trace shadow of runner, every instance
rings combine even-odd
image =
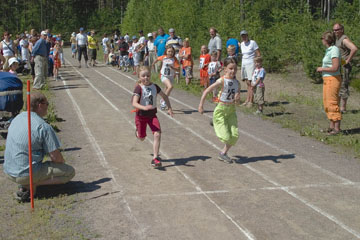
[[[342,133],[345,135],[349,135],[360,134],[360,128],[354,128],[352,129],[342,130]]]
[[[269,160],[274,162],[275,163],[280,163],[282,162],[278,160],[281,159],[291,159],[295,158],[295,154],[283,154],[281,155],[275,156],[271,155],[255,157],[251,157],[239,156],[235,156],[234,163],[243,164],[260,161],[267,161]]]
[[[65,184],[40,186],[37,189],[36,197],[39,198],[48,198],[55,197],[61,195],[72,195],[77,193],[81,193],[92,192],[101,188],[100,184],[110,181],[111,181],[111,178],[103,178],[96,181],[86,183],[82,181],[71,181]]]
[[[197,110],[189,110],[177,109],[173,109],[174,114],[179,114],[183,113],[184,114],[189,114],[196,113],[199,111]],[[204,113],[210,113],[214,111],[208,110],[204,110]],[[179,112],[181,113],[178,113]]]
[[[181,166],[194,167],[194,165],[190,164],[188,164],[188,162],[193,161],[197,161],[201,160],[202,161],[207,161],[205,160],[212,158],[208,156],[191,156],[193,157],[183,158],[171,159],[161,160],[162,163],[170,163],[172,162],[173,164],[160,167],[156,169],[166,171],[166,168],[171,167],[177,166]]]

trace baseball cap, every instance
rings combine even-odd
[[[42,30],[41,35],[46,36],[48,35],[46,31],[43,31]]]
[[[149,37],[153,37],[152,33],[148,33],[147,36]]]
[[[176,31],[172,28],[170,28],[169,31],[169,33],[175,32]]]
[[[135,36],[132,37],[133,41],[134,40],[138,38]]]
[[[143,33],[143,30],[139,30],[139,33]]]
[[[124,40],[124,37],[122,36],[119,37],[120,40]]]
[[[84,31],[84,28],[82,27],[81,26],[79,30],[81,31]]]
[[[242,30],[240,33],[240,35],[248,35],[248,32],[246,30]]]
[[[19,61],[14,57],[13,57],[9,59],[9,65],[10,67],[13,63],[17,62],[15,63],[19,63]]]

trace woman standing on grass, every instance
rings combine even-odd
[[[336,40],[335,36],[332,32],[328,31],[323,34],[321,39],[323,44],[326,48],[325,55],[322,61],[322,67],[318,67],[317,72],[322,72],[323,82],[323,99],[324,109],[330,122],[330,126],[327,131],[329,135],[335,135],[341,132],[340,131],[341,114],[339,104],[339,92],[341,84],[340,66],[341,58],[340,52],[339,48],[334,45]]]

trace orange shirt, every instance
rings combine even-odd
[[[180,53],[183,55],[188,55],[188,57],[187,58],[183,58],[182,63],[183,67],[190,66],[194,65],[193,64],[192,55],[192,51],[191,47],[187,47],[187,48],[184,47],[180,49]]]
[[[208,66],[209,62],[210,64],[211,58],[210,54],[203,54],[201,55],[200,56],[200,69],[202,70],[206,70],[207,72]]]

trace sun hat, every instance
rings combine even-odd
[[[48,35],[46,31],[43,31],[42,30],[41,35],[46,36]]]
[[[16,59],[18,58],[13,57],[9,59],[9,66],[10,66],[14,63],[18,63],[20,62]]]
[[[176,31],[172,28],[170,28],[169,31],[169,33],[172,33]]]
[[[148,33],[147,36],[149,37],[153,37],[152,33]]]

